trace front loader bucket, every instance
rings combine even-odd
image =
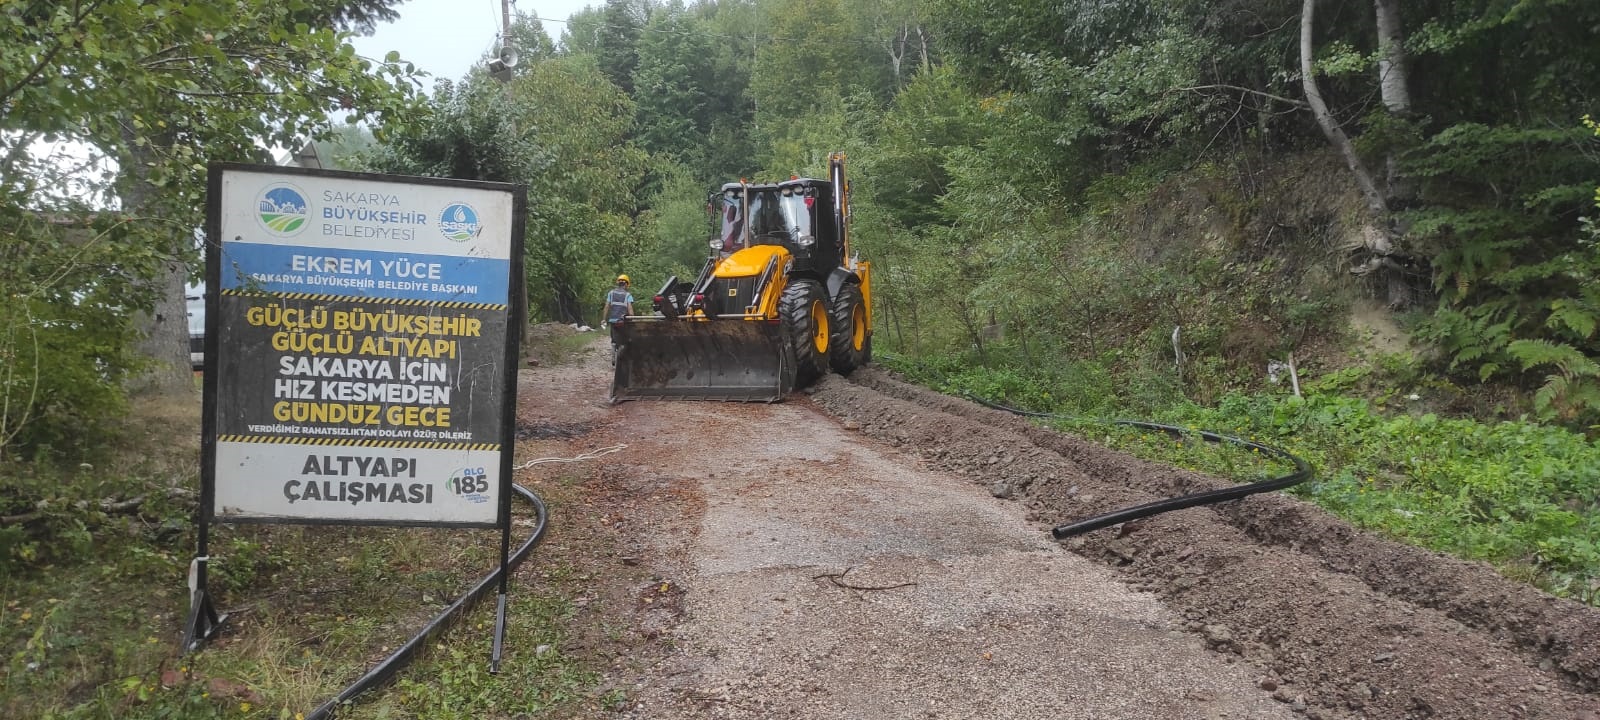
[[[770,402],[780,400],[793,388],[795,362],[776,323],[757,320],[734,320],[665,319],[632,321],[619,325],[612,397],[613,403],[635,398],[674,398]]]

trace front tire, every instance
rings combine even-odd
[[[829,329],[829,315],[825,293],[820,284],[812,279],[792,280],[785,288],[779,300],[779,313],[785,337],[796,362],[796,388],[803,388],[827,372],[830,342]]]
[[[846,376],[865,363],[865,356],[869,341],[867,326],[866,309],[859,286],[852,284],[847,284],[840,288],[838,296],[834,299],[831,313],[832,335],[829,359],[832,369],[840,375]]]

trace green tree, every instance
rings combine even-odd
[[[717,78],[713,45],[703,21],[685,9],[680,0],[675,1],[653,14],[638,45],[639,64],[631,83],[638,108],[638,141],[649,152],[685,160],[697,160],[702,157],[714,119]]]
[[[727,0],[722,2],[697,4],[692,10],[704,21],[702,27],[713,42],[711,56],[712,68],[710,85],[706,88],[708,106],[707,139],[695,173],[707,185],[716,185],[735,178],[751,176],[756,173],[755,108],[749,90],[760,27],[759,10],[751,0]]]
[[[525,271],[532,315],[567,322],[592,321],[599,294],[626,258],[638,255],[645,241],[634,231],[635,189],[643,180],[647,154],[626,139],[632,127],[633,105],[602,73],[591,55],[561,56],[530,64],[516,79],[503,84],[490,79],[480,66],[459,83],[441,83],[432,98],[430,120],[390,127],[390,142],[369,159],[373,170],[528,184],[530,203],[525,244]]]
[[[531,15],[518,11],[514,14],[511,26],[505,42],[518,53],[520,68],[514,68],[512,75],[518,74],[524,68],[555,56],[557,52],[556,44],[545,29],[541,20]],[[491,52],[485,55],[485,60],[495,53]]]
[[[985,103],[968,91],[955,72],[944,67],[915,77],[896,98],[881,120],[872,149],[855,163],[875,203],[886,210],[900,227],[911,228],[944,223],[949,219],[941,211],[940,199],[950,191],[952,154],[975,149],[991,130],[993,119],[982,107],[998,108],[996,102]]]
[[[844,9],[865,51],[862,55],[870,68],[882,74],[882,85],[874,91],[886,100],[905,86],[916,73],[929,70],[936,61],[934,42],[922,0],[859,0],[844,5]]]
[[[844,17],[838,0],[795,0],[768,14],[763,26],[765,41],[757,47],[750,91],[756,105],[756,121],[765,137],[782,137],[791,125],[802,122],[816,108],[838,103],[846,94],[847,82],[854,71],[855,48],[847,39]]]
[[[597,48],[600,31],[604,23],[603,9],[590,5],[583,10],[572,14],[565,25],[559,41],[559,51],[563,54],[594,54]]]
[[[639,45],[645,24],[649,21],[651,6],[649,0],[607,0],[601,14],[602,22],[595,37],[593,51],[598,65],[607,78],[626,93],[633,94],[633,76],[639,64]]]
[[[0,205],[19,213],[49,213],[58,223],[111,229],[87,233],[83,243],[54,244],[70,257],[87,258],[102,246],[111,246],[117,272],[136,277],[135,289],[117,304],[125,315],[144,309],[141,347],[150,360],[144,386],[192,392],[183,294],[196,252],[193,229],[200,225],[206,163],[219,160],[264,160],[264,147],[287,147],[331,133],[330,113],[350,112],[353,119],[399,116],[411,108],[413,70],[393,56],[378,63],[355,55],[342,24],[361,25],[388,17],[390,1],[362,0],[279,3],[169,0],[88,0],[58,3],[9,3],[0,8],[0,171]],[[51,166],[36,155],[39,141],[68,143],[90,156],[90,171],[72,174],[68,192],[88,202],[60,202],[61,186],[51,181]],[[21,287],[3,288],[8,297],[74,298],[92,289],[84,287],[45,290],[34,279],[20,278]],[[24,223],[0,229],[0,243],[7,247],[48,248],[34,233],[40,226]],[[56,284],[71,276],[93,286],[99,281],[71,273],[49,276]],[[115,373],[98,379],[103,383],[117,382]]]
[[[672,274],[688,280],[697,274],[708,256],[708,241],[717,235],[708,203],[706,185],[696,178],[690,168],[680,163],[657,159],[653,172],[658,178],[659,189],[646,198],[647,209],[641,215],[638,223],[639,233],[648,240],[635,256],[624,261],[622,267],[636,280],[636,289],[649,294]]]
[[[51,459],[89,454],[104,443],[98,435],[125,406],[122,382],[143,366],[134,350],[137,333],[129,309],[147,301],[139,281],[153,270],[148,256],[123,252],[119,246],[127,225],[108,215],[93,215],[85,205],[62,198],[27,207],[6,200],[0,206],[0,318],[0,462],[17,458]],[[32,177],[43,182],[71,182],[70,177],[38,172]]]
[[[592,61],[580,57],[561,59],[539,65],[534,73],[513,88],[518,100],[528,111],[524,119],[536,132],[532,139],[550,159],[549,170],[530,178],[530,243],[537,253],[529,256],[529,271],[544,274],[529,280],[545,283],[544,308],[546,316],[570,322],[596,318],[598,298],[625,258],[635,255],[646,241],[633,228],[638,205],[634,192],[643,183],[648,155],[628,140],[633,128],[634,105]]]

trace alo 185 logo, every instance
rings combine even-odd
[[[490,485],[486,469],[482,467],[456,469],[444,483],[446,491],[476,504],[480,504],[489,501],[488,493]]]
[[[267,187],[258,198],[258,218],[261,223],[271,234],[283,237],[296,235],[305,228],[309,217],[309,211],[305,197],[300,189],[292,185],[280,183]]]
[[[448,206],[441,212],[439,223],[440,230],[444,237],[454,242],[465,242],[478,236],[483,229],[477,213],[470,205],[463,203],[456,203]]]

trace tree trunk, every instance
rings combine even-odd
[[[891,321],[894,331],[896,346],[903,348],[908,347],[905,340],[901,317],[901,311],[892,293],[882,294],[885,313]]]
[[[157,277],[150,280],[150,286],[157,294],[153,308],[139,317],[143,335],[137,347],[139,352],[152,361],[152,366],[129,386],[134,392],[165,395],[197,392],[189,357],[189,338],[186,295],[189,268],[182,255],[182,248],[175,245],[169,250],[173,257],[165,262]]]
[[[908,28],[903,24],[898,35],[887,43],[887,52],[891,65],[895,90],[897,91],[902,88],[901,71],[903,60],[907,50]]]
[[[1340,152],[1347,166],[1354,176],[1368,206],[1380,223],[1386,221],[1389,215],[1386,201],[1358,156],[1352,143],[1329,111],[1316,83],[1313,64],[1314,54],[1313,38],[1314,18],[1316,0],[1303,0],[1300,43],[1302,82],[1307,101],[1319,126],[1327,138]]]
[[[1023,353],[1024,361],[1030,366],[1036,366],[1029,340],[1029,323],[1019,321],[1014,323],[1018,340]]]
[[[914,297],[907,300],[907,304],[909,308],[909,323],[913,332],[913,341],[916,353],[920,354],[922,350],[921,329],[920,320],[918,312],[918,303]]]
[[[1397,115],[1407,115],[1412,111],[1408,87],[1408,76],[1399,9],[1399,0],[1375,0],[1379,53],[1378,66],[1382,101],[1391,113]]]
[[[988,363],[987,353],[982,328],[978,325],[978,321],[973,308],[968,301],[962,300],[957,302],[956,308],[958,312],[960,321],[970,340],[978,352],[980,363],[987,367]]]
[[[187,243],[193,241],[189,235],[180,231],[170,231],[175,237],[164,243],[166,259],[154,277],[149,279],[146,286],[156,298],[149,311],[140,313],[136,321],[142,336],[135,349],[151,363],[144,373],[130,381],[129,390],[137,394],[156,395],[195,394],[197,389],[190,361],[186,290],[189,274]],[[150,145],[139,146],[134,143],[134,129],[125,121],[121,127],[128,152],[122,159],[121,166],[127,174],[122,180],[119,196],[124,214],[133,218],[149,212],[149,202],[153,193],[146,171]]]
[[[521,284],[521,292],[517,293],[516,301],[517,305],[515,316],[520,318],[520,325],[517,329],[519,350],[525,356],[530,356],[532,352],[532,335],[527,331],[531,322],[528,283],[524,280]]]
[[[1313,62],[1314,56],[1313,35],[1316,0],[1303,0],[1300,45],[1302,81],[1308,105],[1324,134],[1339,151],[1353,175],[1372,214],[1372,222],[1364,229],[1361,246],[1371,257],[1351,271],[1358,276],[1380,267],[1387,273],[1387,292],[1389,307],[1399,309],[1409,304],[1409,294],[1399,268],[1391,257],[1394,249],[1393,236],[1388,224],[1392,219],[1387,195],[1379,190],[1371,174],[1365,167],[1348,137],[1328,109],[1315,80]],[[1384,5],[1395,3],[1399,0],[1376,0],[1381,16]],[[1399,49],[1396,43],[1390,50]],[[1399,74],[1403,80],[1403,68]]]
[[[1412,107],[1409,91],[1409,81],[1399,7],[1400,0],[1375,0],[1375,6],[1379,53],[1378,67],[1381,97],[1385,106],[1392,115],[1404,117],[1411,115]],[[1386,198],[1391,201],[1408,199],[1412,191],[1401,175],[1395,155],[1391,153],[1386,159]]]
[[[557,316],[564,323],[583,323],[583,303],[578,297],[574,288],[564,283],[558,290],[558,300],[559,308]]]

